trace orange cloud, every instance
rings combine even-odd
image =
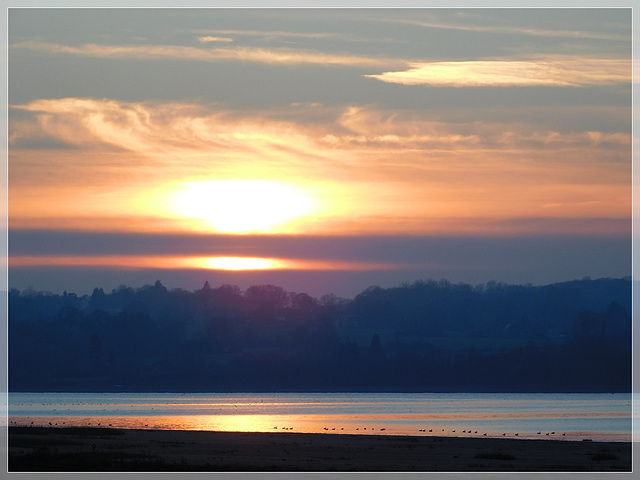
[[[228,37],[224,37],[212,36],[206,35],[208,36],[202,36],[198,37],[198,40],[203,43],[218,42],[233,42],[233,39]]]
[[[481,60],[446,62],[414,63],[409,64],[410,69],[365,76],[389,83],[396,83],[406,85],[426,85],[446,87],[549,86],[578,87],[592,85],[631,84],[631,59],[580,58],[566,58],[553,57],[528,60]]]
[[[28,256],[18,255],[9,257],[9,267],[16,267],[54,266],[75,267],[93,267],[127,269],[191,269],[236,271],[247,270],[314,270],[318,271],[337,270],[379,270],[394,269],[402,267],[409,269],[410,265],[384,262],[358,262],[306,259],[239,257],[210,256],[212,257],[194,256],[148,255],[115,255],[93,256]]]
[[[478,229],[478,219],[557,217],[626,217],[630,211],[631,134],[623,132],[560,130],[529,123],[438,121],[419,113],[389,112],[369,107],[349,107],[339,111],[316,105],[317,122],[296,122],[296,107],[287,114],[254,111],[240,114],[200,105],[169,103],[164,104],[69,98],[42,100],[12,107],[32,114],[10,124],[9,195],[13,225],[36,226],[41,222],[99,225],[96,217],[128,229],[149,229],[131,218],[155,218],[154,228],[200,230],[208,228],[177,215],[168,200],[186,183],[216,180],[262,180],[295,185],[317,208],[280,232],[399,232],[432,233],[447,218],[464,218]],[[44,150],[28,143],[36,139],[49,139],[75,148]]]

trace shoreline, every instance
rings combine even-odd
[[[271,433],[121,429],[98,427],[9,427],[8,432],[8,472],[100,471],[169,471],[180,472],[215,471],[238,472],[411,472],[632,472],[632,442],[617,442],[497,438],[431,437],[408,436],[278,432]]]

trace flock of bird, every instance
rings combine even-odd
[[[433,428],[428,429],[424,428],[417,431],[423,433],[443,433],[446,435],[458,433],[456,429],[448,430],[443,429],[439,432],[435,428],[435,432]],[[458,434],[472,434],[477,435],[480,433],[476,430],[469,429],[460,431]],[[294,427],[290,426],[286,427],[273,426],[273,430],[293,431]],[[512,435],[516,437],[520,436],[519,433],[509,433],[505,432],[501,435],[505,437]],[[323,431],[336,431],[337,427],[323,427]],[[557,432],[553,431],[548,432],[544,432],[544,436],[555,436]],[[360,428],[356,426],[355,431],[367,431],[367,427]],[[51,420],[48,424],[50,426],[58,426],[58,422],[52,424]],[[107,426],[100,423],[94,423],[94,426]],[[386,431],[386,428],[379,428],[378,431],[382,432]],[[16,421],[11,421],[10,425],[18,425]],[[537,431],[536,435],[543,435],[543,431]],[[557,436],[565,437],[567,433],[563,433]],[[29,425],[34,426],[35,421],[31,421]],[[375,428],[371,427],[370,426],[369,431],[375,431]],[[340,427],[338,431],[344,431],[344,427]],[[486,437],[488,433],[481,433],[481,435]],[[87,422],[87,426],[92,426],[91,422]],[[61,422],[61,425],[65,425],[67,422]],[[145,423],[144,427],[148,427],[149,425]],[[108,426],[111,427],[113,426],[110,422]]]
[[[435,434],[444,433],[445,435],[458,432],[456,429],[450,430],[441,429],[439,433],[436,428]],[[335,427],[323,427],[323,431],[344,431],[344,427],[339,428],[339,430]],[[476,430],[468,429],[470,430],[463,430],[459,433],[476,435],[480,433]],[[434,433],[434,428],[428,429],[419,429],[418,432],[429,433]],[[501,436],[512,436],[519,437],[520,433],[510,433],[504,432]],[[360,428],[356,426],[355,431],[367,431],[367,427]],[[280,427],[280,430],[294,430],[294,427]],[[547,436],[556,435],[555,431],[543,433]],[[387,430],[385,428],[379,428],[378,431],[382,432]],[[542,435],[543,431],[538,431],[536,435]],[[371,427],[370,426],[369,431],[375,431],[375,428]],[[481,433],[481,435],[487,437],[488,433]],[[277,425],[272,428],[276,430],[279,428]],[[562,433],[561,436],[566,436],[566,433]],[[493,436],[499,434],[491,434]]]

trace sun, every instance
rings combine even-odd
[[[178,216],[205,222],[209,228],[220,232],[235,233],[261,232],[266,233],[280,231],[297,218],[307,215],[311,211],[312,202],[310,198],[297,188],[288,184],[263,180],[213,180],[209,181],[187,182],[183,183],[173,201],[173,208]]]

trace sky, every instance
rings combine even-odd
[[[632,87],[631,83],[632,9],[381,8],[371,9],[210,8],[206,9],[12,9],[8,12],[8,80],[9,288],[90,293],[94,287],[142,286],[159,280],[169,288],[199,289],[203,286],[273,284],[315,295],[331,293],[350,298],[371,285],[391,287],[421,279],[440,279],[473,284],[492,282],[544,284],[588,278],[631,276]]]

